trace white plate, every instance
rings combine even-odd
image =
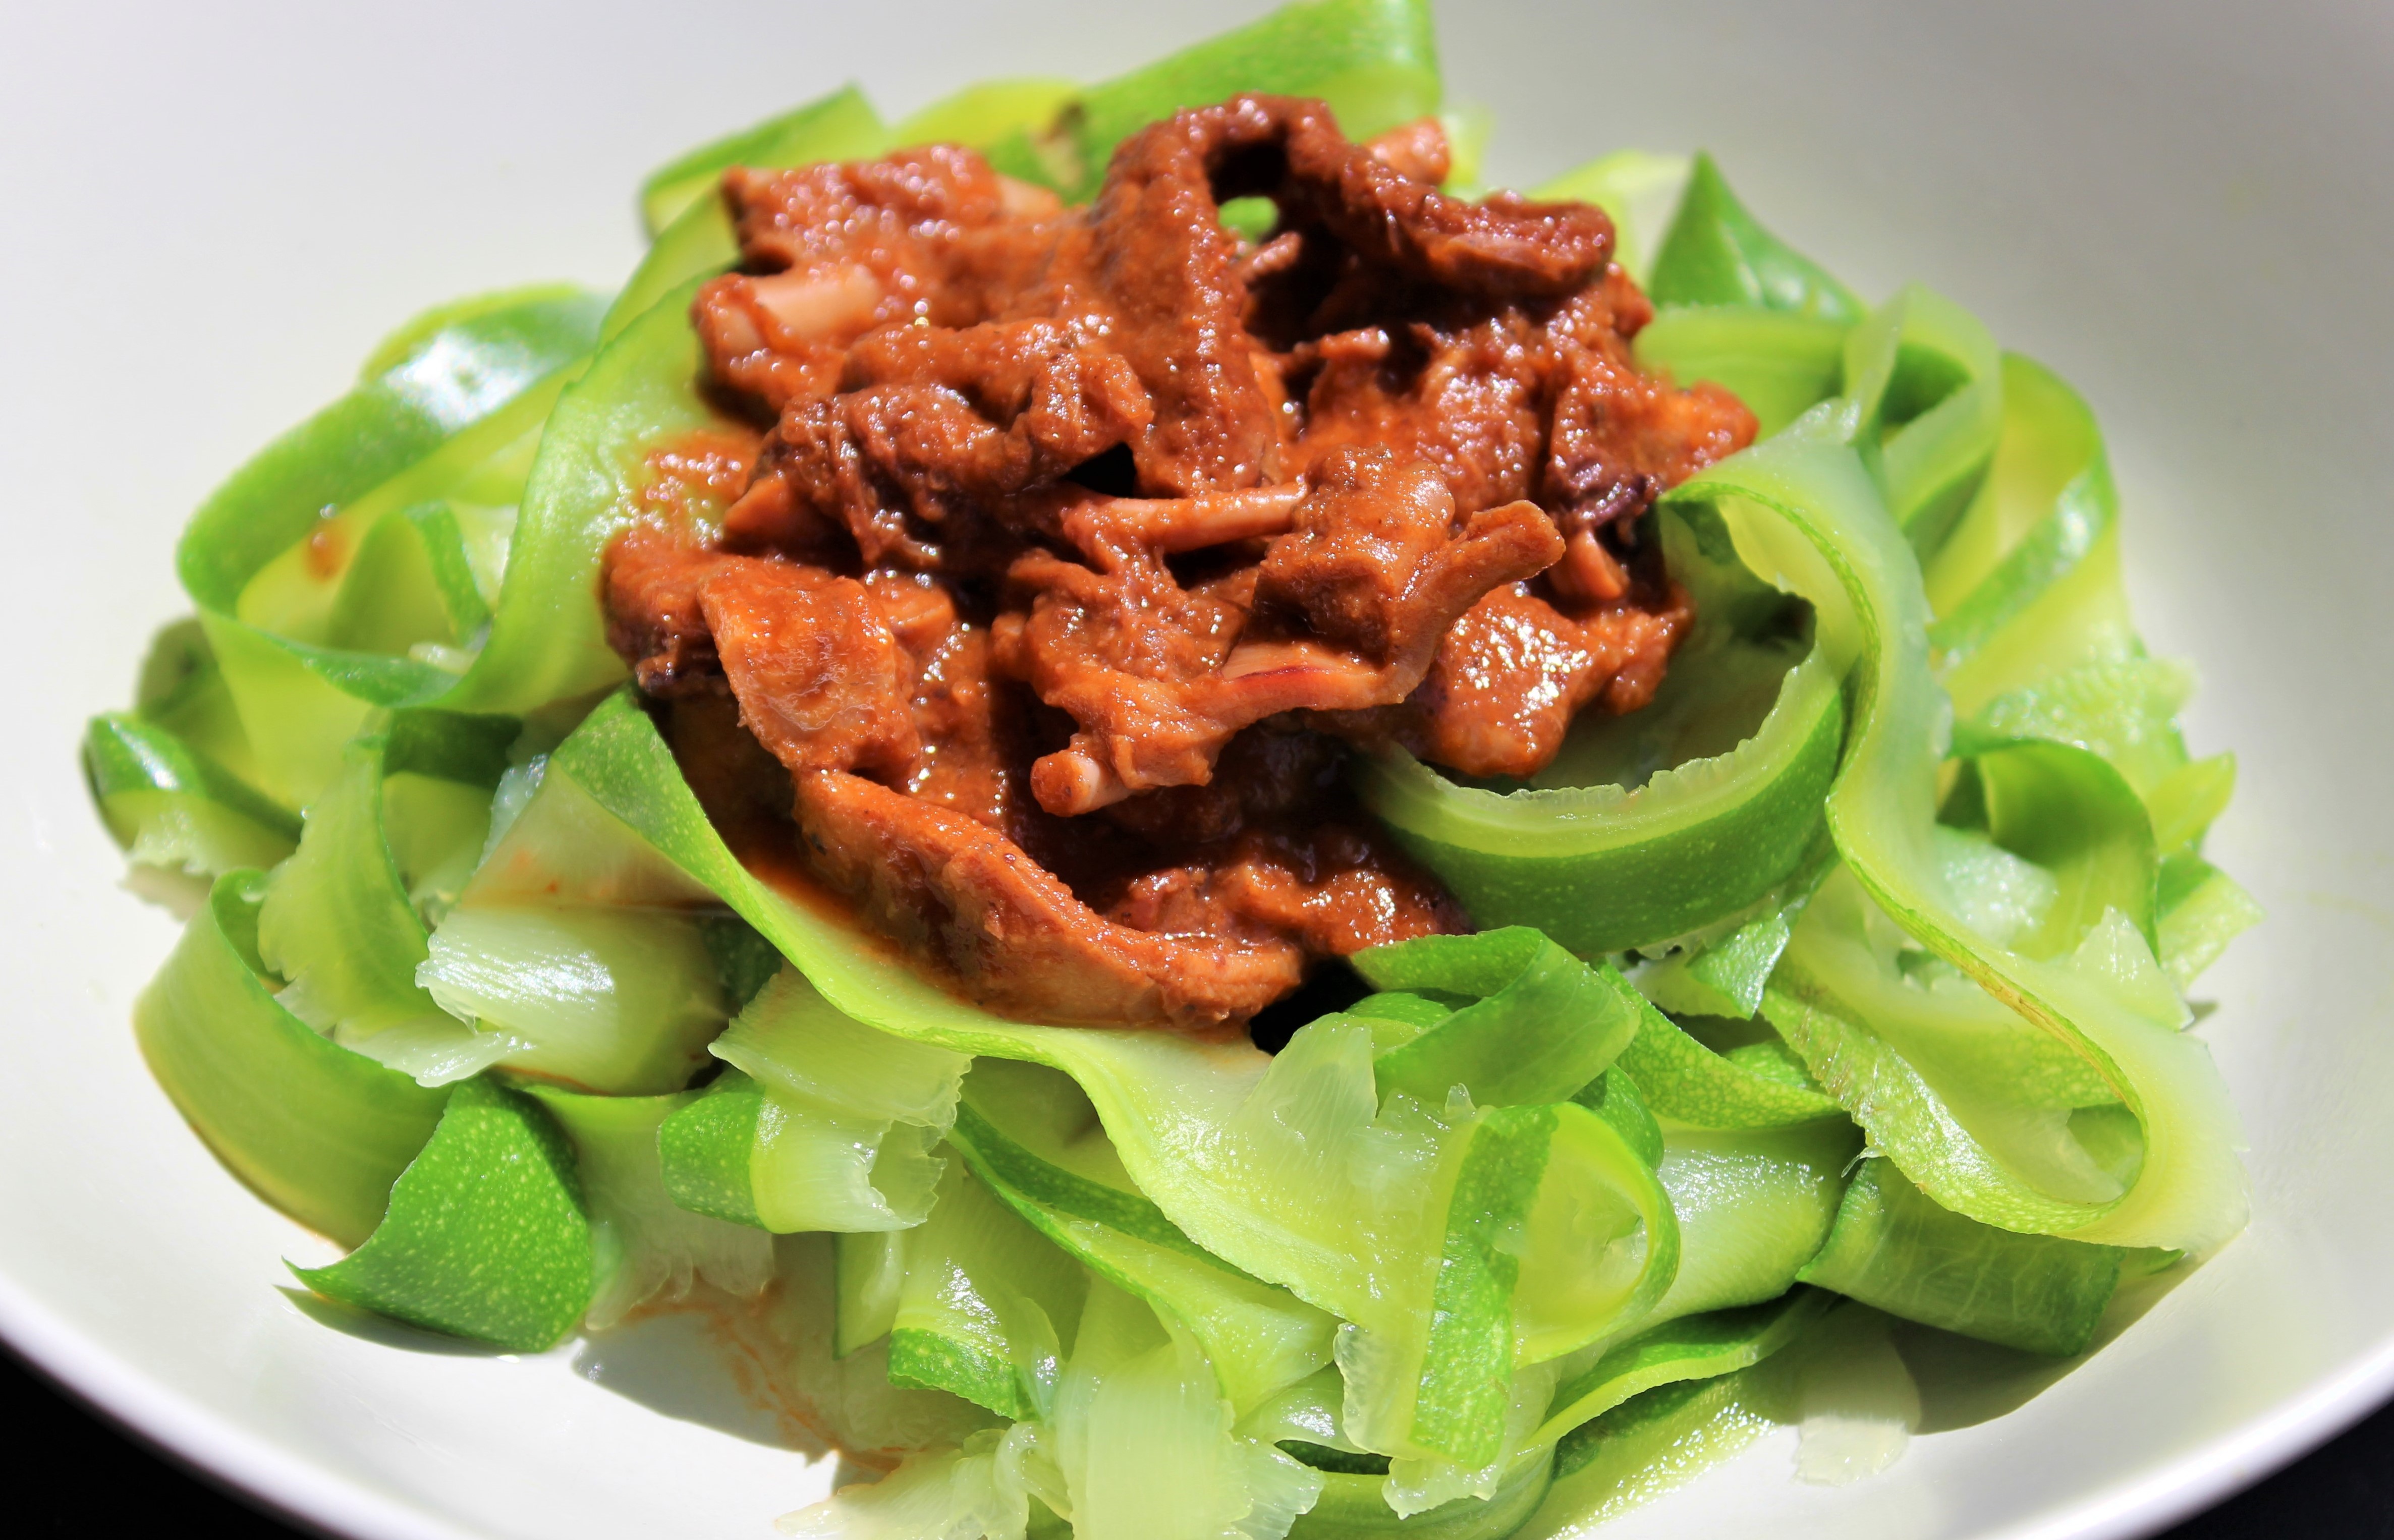
[[[317,1253],[207,1159],[141,1070],[125,1023],[131,999],[172,940],[170,922],[116,888],[117,859],[87,809],[73,758],[82,717],[125,701],[148,631],[181,610],[169,552],[184,512],[256,444],[335,394],[383,329],[430,301],[540,277],[615,283],[636,257],[630,190],[658,159],[854,75],[898,111],[993,72],[1100,76],[1263,7],[1153,6],[540,5],[445,0],[404,6],[9,6],[0,74],[6,551],[16,699],[1,758],[0,1331],[40,1363],[165,1446],[320,1525],[358,1535],[756,1535],[830,1476],[756,1437],[743,1412],[633,1362],[412,1351],[318,1325],[283,1294],[279,1257]],[[1454,94],[1500,110],[1495,169],[1526,181],[1612,146],[1713,147],[1765,220],[1872,295],[1922,277],[2080,385],[2104,417],[2126,496],[2132,585],[2155,647],[2196,661],[2207,682],[2190,721],[2198,749],[2236,748],[2243,783],[2214,849],[2272,914],[2203,984],[2219,1007],[2204,1023],[2247,1124],[2257,1214],[2250,1233],[2080,1370],[2009,1415],[1922,1437],[1891,1472],[1841,1491],[1794,1486],[1775,1441],[1609,1530],[1611,1534],[2117,1535],[2159,1525],[2295,1455],[2394,1388],[2394,799],[2387,796],[2394,547],[2386,492],[2393,403],[2394,11],[2347,6],[1680,4],[1449,6],[1442,26]]]

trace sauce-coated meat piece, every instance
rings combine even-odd
[[[1378,321],[1302,341],[1290,351],[1286,375],[1305,385],[1307,429],[1296,457],[1308,463],[1348,444],[1375,444],[1439,467],[1466,510],[1522,498],[1533,498],[1571,532],[1636,520],[1657,493],[1751,441],[1756,422],[1741,402],[1709,384],[1683,391],[1635,369],[1628,335],[1647,315],[1645,303],[1616,271],[1559,307],[1509,307],[1493,313],[1454,312],[1449,298],[1401,295],[1374,296]]]
[[[1083,232],[1067,249],[1086,263],[1087,289],[1112,321],[1109,340],[1129,362],[1155,401],[1154,418],[1133,449],[1139,490],[1151,495],[1181,495],[1244,487],[1278,478],[1281,426],[1256,366],[1243,321],[1244,296],[1237,273],[1238,242],[1218,221],[1207,149],[1182,128],[1204,114],[1185,113],[1130,137],[1118,151]]]
[[[645,523],[626,532],[612,546],[608,575],[611,621],[617,648],[635,659],[636,675],[651,694],[672,695],[707,688],[712,677],[727,682],[750,732],[792,771],[849,769],[905,777],[922,761],[923,750],[910,708],[911,663],[865,585],[798,563],[720,554],[695,546],[670,530]]]
[[[1473,776],[1528,777],[1554,759],[1575,714],[1598,698],[1614,714],[1635,710],[1651,700],[1677,641],[1692,617],[1682,592],[1650,609],[1627,603],[1598,606],[1573,616],[1519,583],[1489,593],[1447,635],[1426,681],[1403,705],[1377,717],[1360,737],[1384,731],[1421,757]]]
[[[1432,881],[1392,857],[1383,842],[1360,828],[1332,823],[1296,834],[1258,830],[1196,852],[1197,859],[1133,878],[1108,911],[1109,917],[1144,932],[1204,934],[1221,933],[1292,937],[1315,954],[1343,955],[1416,935],[1467,928],[1463,915]]]
[[[875,333],[848,352],[837,396],[791,404],[767,442],[757,480],[727,516],[726,538],[734,547],[802,553],[822,549],[835,528],[844,529],[868,564],[896,559],[924,571],[954,563],[956,533],[971,538],[971,511],[1057,480],[1080,464],[1138,435],[1153,415],[1140,383],[1117,353],[1077,344],[1070,329],[1040,320],[985,323],[953,331],[903,325]]]
[[[910,707],[909,661],[864,584],[798,564],[737,558],[699,587],[700,602],[728,681],[751,732],[792,771],[853,770],[907,779],[919,765],[923,753]]]
[[[1159,933],[1113,923],[1091,909],[1015,843],[975,821],[853,775],[818,771],[797,778],[796,818],[818,871],[827,882],[852,897],[874,926],[943,965],[976,998],[997,1009],[1045,1020],[1121,1025],[1208,1025],[1245,1017],[1297,986],[1306,952],[1295,938],[1251,939],[1205,933]]]
[[[1606,272],[1613,244],[1613,227],[1603,211],[1585,204],[1540,204],[1503,191],[1477,204],[1448,196],[1401,165],[1404,152],[1380,153],[1344,139],[1328,110],[1317,101],[1243,96],[1216,108],[1183,113],[1147,134],[1183,137],[1203,145],[1227,195],[1259,194],[1272,197],[1288,229],[1319,227],[1367,267],[1384,268],[1414,282],[1476,296],[1555,298],[1571,294]]]
[[[706,579],[733,560],[695,545],[682,532],[651,522],[641,522],[625,531],[610,545],[605,573],[605,596],[610,644],[632,665],[637,681],[649,694],[665,697],[719,687],[721,675],[713,638],[707,629],[698,593]]]
[[[1717,388],[1680,389],[1636,369],[1630,341],[1651,309],[1611,258],[1612,226],[1592,206],[1446,195],[1447,143],[1431,119],[1351,144],[1319,102],[1244,96],[1154,124],[1124,140],[1092,204],[1072,210],[953,146],[904,151],[880,161],[725,177],[743,267],[701,289],[692,315],[717,386],[773,425],[764,436],[660,452],[658,494],[608,554],[609,635],[649,692],[672,699],[676,749],[712,812],[771,823],[801,863],[875,928],[992,1007],[1043,1020],[1193,1027],[1241,1020],[1296,986],[1309,960],[1469,925],[1467,915],[1351,801],[1342,757],[1393,743],[1468,774],[1530,774],[1551,759],[1578,711],[1634,709],[1651,696],[1690,615],[1638,523],[1659,493],[1751,440],[1753,417]],[[1220,223],[1224,199],[1269,196],[1279,228],[1250,244]]]
[[[1386,669],[1405,694],[1419,683],[1440,639],[1461,615],[1492,588],[1542,573],[1562,555],[1562,543],[1553,525],[1534,506],[1521,501],[1459,516],[1454,496],[1433,467],[1379,449],[1345,448],[1327,457],[1313,471],[1311,494],[1298,506],[1293,532],[1272,542],[1261,562],[1255,604],[1266,621],[1282,620],[1288,631],[1313,635]]]
[[[1457,519],[1454,498],[1433,469],[1375,451],[1347,449],[1325,463],[1257,566],[1188,590],[1156,557],[1110,549],[1098,571],[1035,551],[1015,564],[1013,582],[1034,592],[1027,623],[1006,628],[1001,662],[1080,725],[1070,744],[1033,766],[1033,791],[1051,813],[1076,815],[1155,787],[1204,783],[1223,744],[1246,726],[1283,713],[1357,711],[1401,702],[1421,683],[1446,630],[1491,587],[1541,572],[1563,553],[1552,522],[1525,502]]]
[[[908,661],[913,684],[909,705],[922,752],[901,789],[1003,831],[1013,827],[1023,797],[1023,773],[1015,760],[1004,707],[1008,687],[990,676],[987,630],[963,622],[951,594],[931,575],[883,570],[868,574],[865,585]]]
[[[1185,588],[1165,562],[1156,557],[1123,557],[1096,569],[1035,549],[1018,559],[1008,574],[1009,587],[1029,596],[1027,610],[1003,615],[996,629],[996,665],[1080,725],[1070,745],[1037,761],[1031,783],[1043,807],[1060,815],[1085,812],[1143,788],[1204,781],[1221,743],[1243,722],[1225,724],[1219,685],[1236,678],[1226,667],[1246,619],[1250,574]]]
[[[1054,197],[999,177],[978,156],[954,147],[928,146],[874,162],[819,165],[783,173],[732,168],[723,188],[750,271],[717,279],[702,289],[693,315],[719,377],[778,412],[793,401],[817,398],[837,389],[848,345],[874,330],[922,320],[945,328],[977,324],[1046,259],[1059,230],[1042,217],[1059,213]]]

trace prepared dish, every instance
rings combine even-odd
[[[1477,120],[1441,110],[1427,11],[1391,0],[1314,0],[1104,86],[998,81],[887,126],[852,87],[674,162],[642,189],[651,253],[618,296],[523,289],[443,307],[395,333],[347,396],[260,453],[200,508],[177,555],[199,616],[161,633],[132,712],[95,719],[85,752],[97,803],[148,889],[193,912],[135,1023],[157,1078],[230,1170],[349,1255],[298,1275],[326,1299],[507,1349],[533,1351],[703,1293],[770,1322],[821,1433],[882,1477],[789,1517],[791,1533],[903,1538],[1550,1534],[1581,1528],[1779,1420],[1806,1427],[1799,1474],[1848,1479],[1892,1459],[1919,1410],[1900,1345],[1939,1332],[2059,1358],[2097,1342],[2123,1283],[2192,1265],[2243,1224],[2234,1123],[2184,991],[2258,911],[2200,851],[2235,774],[2179,738],[2189,671],[2145,653],[2120,587],[2116,497],[2087,405],[1950,300],[1916,284],[1873,307],[1757,224],[1709,159],[1615,152],[1527,194],[1474,191]]]

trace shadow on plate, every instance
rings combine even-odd
[[[665,1416],[712,1428],[756,1443],[819,1458],[829,1447],[796,1415],[770,1372],[764,1352],[730,1310],[707,1308],[716,1301],[683,1301],[641,1312],[618,1326],[574,1342],[572,1369],[591,1383]],[[296,1309],[321,1325],[379,1347],[434,1355],[486,1358],[511,1357],[506,1350],[412,1326],[296,1287],[278,1289]]]
[[[795,1447],[786,1417],[760,1399],[726,1361],[720,1333],[704,1312],[690,1310],[661,1310],[581,1340],[572,1359],[573,1370],[590,1382],[667,1417],[703,1426],[776,1449]]]
[[[812,1459],[830,1452],[828,1444],[803,1419],[776,1363],[776,1345],[767,1339],[754,1306],[705,1294],[641,1311],[616,1327],[584,1337],[575,1348],[572,1367],[590,1382],[667,1417],[705,1427],[765,1446],[794,1451]]]
[[[414,1352],[445,1356],[489,1358],[510,1356],[504,1349],[417,1328],[296,1287],[281,1286],[277,1289],[296,1310],[322,1326],[375,1345]]]
[[[2195,1270],[2193,1264],[2185,1261],[2140,1278],[2124,1279],[2086,1352],[2069,1359],[2053,1359],[1986,1343],[1936,1329],[1899,1323],[1893,1338],[1918,1388],[1921,1403],[1920,1433],[1931,1433],[1972,1426],[2016,1411],[2108,1346]]]

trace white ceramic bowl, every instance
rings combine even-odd
[[[990,72],[1103,76],[1263,7],[1099,5],[540,4],[20,4],[0,53],[0,155],[10,214],[0,253],[0,426],[12,652],[24,662],[0,760],[0,1332],[42,1365],[167,1448],[322,1527],[363,1536],[751,1534],[826,1483],[737,1401],[658,1369],[674,1349],[523,1359],[428,1351],[325,1329],[283,1294],[279,1257],[322,1255],[211,1163],[142,1072],[126,1023],[130,1000],[170,944],[172,923],[127,895],[74,769],[81,719],[124,701],[149,630],[181,611],[169,549],[185,510],[258,443],[333,395],[387,325],[441,297],[543,277],[614,283],[636,257],[630,189],[658,159],[854,75],[898,111]],[[1452,89],[1498,109],[1494,170],[1525,182],[1609,147],[1714,148],[1764,218],[1871,295],[1922,277],[2077,383],[2103,415],[2127,496],[2132,586],[2153,644],[2201,665],[2196,746],[2238,750],[2243,785],[2213,849],[2272,915],[2204,982],[2219,1007],[2205,1022],[2249,1132],[2256,1217],[2248,1234],[2078,1371],[2008,1415],[1927,1435],[1889,1473],[1841,1490],[1797,1487],[1774,1440],[1607,1533],[2111,1536],[2156,1527],[2295,1455],[2394,1388],[2394,800],[2384,795],[2394,674],[2387,453],[2394,439],[2394,10],[2345,4],[1675,5],[1455,4],[1441,20]]]

